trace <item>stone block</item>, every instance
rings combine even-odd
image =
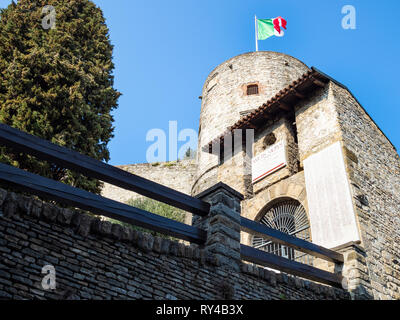
[[[207,251],[217,254],[220,254],[227,257],[228,258],[230,258],[234,260],[240,260],[240,252],[238,251],[223,245],[219,243],[214,243],[214,244],[207,246]]]
[[[200,249],[197,247],[192,248],[194,249],[193,252],[193,259],[195,260],[199,260],[200,258]]]
[[[161,253],[162,242],[162,238],[157,236],[155,238],[154,236],[153,250],[158,253]]]
[[[48,221],[53,222],[55,221],[60,210],[59,208],[52,204],[48,203],[43,203],[42,210],[42,215],[44,219]]]
[[[18,214],[18,210],[17,195],[13,192],[9,192],[5,198],[3,208],[4,216],[10,218],[15,216]]]
[[[80,214],[79,223],[77,223],[76,228],[76,232],[80,235],[84,237],[88,236],[88,233],[89,235],[91,229],[91,225],[95,218],[86,214]],[[76,215],[75,214],[74,219]]]
[[[33,199],[31,197],[23,196],[19,198],[18,208],[19,207],[21,213],[28,215],[30,215],[31,212]]]
[[[221,192],[217,194],[213,196],[212,196],[209,202],[213,205],[215,205],[222,204],[231,209],[235,210],[235,202],[233,198],[222,192]]]
[[[241,250],[240,249],[240,239],[234,239],[230,236],[225,235],[227,234],[216,232],[218,233],[212,233],[212,236],[208,237],[207,242],[207,246],[210,246],[217,243],[237,251]]]
[[[112,224],[111,233],[112,237],[117,240],[120,240],[122,236],[123,231],[123,227],[119,224],[116,223]]]
[[[171,241],[169,248],[169,254],[174,255],[172,256],[177,256],[178,252],[178,243],[174,242],[176,241]]]
[[[71,223],[73,216],[75,213],[74,211],[66,208],[62,208],[64,209],[59,210],[57,217],[57,222],[63,225],[68,225]]]
[[[132,241],[133,233],[132,234],[132,229],[129,227],[124,226],[122,229],[121,236],[121,240],[128,243]]]
[[[182,243],[178,243],[178,247],[177,254],[178,257],[184,257],[185,255],[185,250],[186,246]]]
[[[7,191],[3,189],[0,188],[0,207],[2,206],[7,196]]]
[[[143,233],[143,237],[141,243],[138,243],[139,248],[140,248],[146,252],[149,252],[153,250],[154,239],[152,235],[148,233]]]
[[[160,250],[162,254],[168,254],[170,250],[171,241],[168,239],[163,238],[162,241],[161,246],[161,250]]]
[[[219,215],[224,216],[233,221],[233,222],[240,223],[240,213],[237,212],[224,205],[219,203],[211,207],[209,215],[210,219],[215,216]]]
[[[43,202],[39,200],[33,200],[33,202],[31,210],[31,216],[37,218],[39,218],[41,216],[42,210]]]
[[[214,224],[212,227],[212,229],[209,228],[208,233],[208,237],[209,237],[213,234],[220,233],[225,235],[228,237],[234,238],[234,236],[237,240],[238,236],[240,240],[240,230],[237,230],[240,228],[236,227],[235,229],[232,229],[222,224]]]
[[[193,258],[194,250],[194,248],[190,246],[185,246],[185,257],[191,259]]]
[[[110,236],[112,231],[112,223],[108,221],[100,221],[100,228],[99,230],[102,235],[106,236]]]
[[[222,214],[217,214],[219,215],[212,216],[209,220],[209,230],[212,230],[213,226],[218,225],[222,225],[234,231],[239,232],[240,230],[240,217],[241,216],[237,215],[239,218],[234,220]]]

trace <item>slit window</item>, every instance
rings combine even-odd
[[[251,84],[253,85],[248,85],[247,88],[247,95],[254,95],[259,93],[258,89],[258,85],[256,84]]]

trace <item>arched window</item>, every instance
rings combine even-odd
[[[307,241],[310,241],[310,228],[309,223],[305,209],[297,200],[285,198],[282,198],[269,205],[264,209],[259,222],[269,227],[286,233]],[[254,236],[252,243],[253,247],[262,250],[293,260],[295,260],[303,263],[312,264],[312,257],[301,252],[297,251],[292,248],[276,243],[260,237]]]
[[[252,85],[248,85],[247,88],[247,95],[254,95],[259,93],[258,90],[258,85],[256,84],[250,84]]]

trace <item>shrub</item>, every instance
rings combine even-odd
[[[161,202],[156,201],[152,199],[146,198],[135,198],[137,199],[132,198],[127,201],[126,204],[130,205],[135,207],[158,215],[180,222],[184,222],[185,216],[185,212],[182,210],[171,206]],[[145,229],[134,225],[111,219],[110,219],[113,223],[117,223],[131,228],[140,231],[144,231],[150,233],[155,236],[159,236],[165,238],[173,239],[174,238],[154,231]]]

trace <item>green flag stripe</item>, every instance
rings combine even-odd
[[[274,35],[274,28],[273,24],[272,19],[257,19],[258,33],[258,40],[264,40]]]

